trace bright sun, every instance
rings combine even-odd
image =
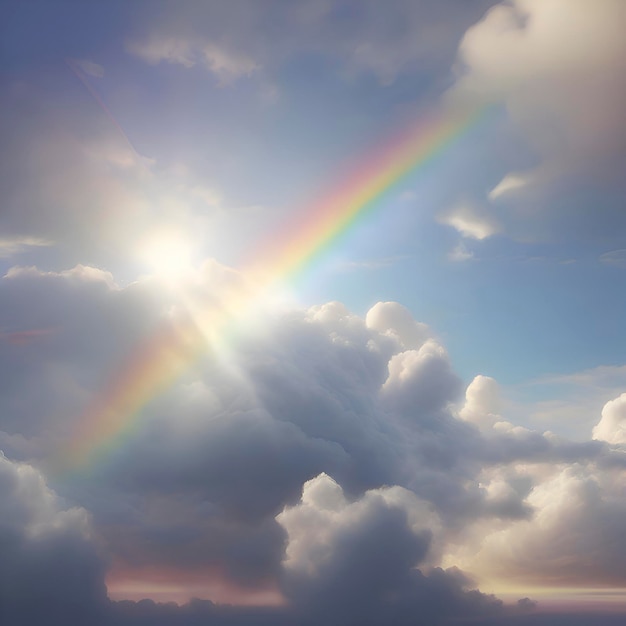
[[[141,262],[148,268],[150,272],[169,279],[178,277],[192,268],[192,244],[190,240],[178,232],[165,230],[151,234],[139,244],[138,255]]]

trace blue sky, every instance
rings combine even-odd
[[[393,527],[396,508],[410,521],[406,546],[422,569],[381,561],[381,571],[402,572],[403,589],[439,584],[443,594],[468,587],[449,572],[414,583],[415,572],[455,565],[475,576],[482,589],[502,594],[558,588],[621,587],[624,575],[600,538],[590,538],[588,553],[576,547],[580,527],[609,525],[625,501],[621,456],[626,439],[626,289],[625,158],[626,56],[622,0],[454,0],[434,1],[283,0],[79,2],[2,1],[1,71],[0,268],[5,309],[0,320],[0,355],[6,395],[0,438],[8,477],[24,467],[50,485],[38,487],[42,516],[54,527],[72,505],[79,511],[66,528],[80,561],[96,582],[106,579],[112,598],[205,599],[302,607],[317,603],[320,617],[360,615],[347,587],[336,597],[320,582],[359,565],[341,535],[354,519],[353,537],[366,537],[368,524]],[[480,122],[383,196],[372,214],[347,231],[321,260],[287,287],[280,303],[247,302],[245,329],[231,345],[219,336],[227,364],[202,360],[152,398],[134,435],[84,483],[65,482],[49,472],[47,461],[64,440],[79,436],[83,418],[153,329],[185,319],[240,288],[242,262],[313,201],[341,183],[350,168],[376,153],[385,140],[434,112],[460,104],[487,110]],[[575,575],[539,558],[561,529],[550,521],[571,513],[579,521],[562,531]],[[322,519],[334,505],[338,515],[328,536],[305,538],[303,518]],[[498,535],[524,544],[540,565],[498,555]],[[332,545],[346,562],[316,562],[315,550]],[[118,606],[114,623],[133,624],[129,606]],[[218,452],[231,449],[243,469],[236,472]],[[102,562],[87,537],[92,531],[106,548]],[[260,449],[231,424],[258,433]],[[198,476],[210,470],[224,479],[205,485]],[[592,512],[590,488],[601,494],[599,512]],[[578,503],[553,511],[550,499]],[[215,465],[203,466],[206,450],[215,451]],[[160,457],[172,466],[172,477],[161,473]],[[176,575],[188,582],[172,592]],[[467,599],[478,620],[488,618]],[[281,450],[274,468],[272,444]],[[436,513],[426,520],[424,502]]]

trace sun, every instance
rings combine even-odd
[[[193,245],[191,239],[178,231],[164,229],[152,233],[139,243],[137,252],[140,262],[150,273],[166,279],[175,279],[189,272],[192,268],[192,255]]]

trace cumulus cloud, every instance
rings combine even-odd
[[[624,465],[619,453],[602,440],[576,444],[515,426],[506,420],[495,380],[478,376],[467,389],[465,405],[455,413],[461,385],[441,344],[397,302],[376,303],[363,319],[335,301],[321,306],[258,315],[249,333],[243,327],[224,352],[205,354],[133,419],[133,430],[88,467],[78,468],[71,481],[51,474],[54,487],[63,498],[91,512],[92,524],[113,562],[108,579],[119,594],[134,579],[166,585],[182,580],[218,601],[245,603],[264,594],[289,608],[264,608],[265,619],[305,620],[307,614],[330,620],[357,619],[371,613],[373,622],[388,623],[387,615],[403,623],[418,610],[431,618],[466,614],[478,617],[501,609],[493,599],[474,591],[463,575],[436,567],[458,565],[483,577],[504,549],[495,536],[504,531],[521,538],[543,509],[553,528],[540,536],[552,541],[559,515],[576,516],[548,508],[582,493],[575,512],[582,524],[592,520],[609,537],[614,511],[621,511],[615,475]],[[0,360],[8,374],[2,381],[1,443],[11,454],[42,467],[80,420],[89,418],[92,398],[102,398],[103,381],[123,371],[134,349],[154,330],[182,315],[180,299],[148,278],[123,288],[103,270],[81,266],[64,272],[43,272],[33,268],[14,268],[0,282],[7,332],[29,333],[48,326],[55,331],[19,342],[0,341]],[[244,620],[242,612],[228,618],[216,605],[197,604],[174,610],[157,605],[129,603],[109,606],[118,621],[184,619]],[[190,298],[206,303],[242,278],[233,271],[210,262],[185,283]],[[531,576],[522,552],[503,557],[502,575]],[[596,535],[587,552],[575,551],[576,534],[567,546],[573,563],[586,564],[604,544]],[[621,575],[616,565],[602,555],[592,560],[595,574],[615,583]],[[569,580],[563,567],[558,573],[564,584]],[[571,576],[571,583],[580,584],[584,576]],[[476,537],[487,537],[483,552]],[[538,539],[531,549],[541,553]]]
[[[624,4],[617,0],[602,0],[593,4],[580,0],[518,0],[511,3],[503,3],[491,9],[480,22],[467,31],[460,45],[459,54],[464,73],[457,88],[491,99],[504,100],[511,116],[523,129],[526,136],[543,159],[542,175],[553,175],[573,168],[606,172],[612,158],[623,150],[626,135],[620,131],[622,114],[626,101],[626,50],[619,26],[626,16]],[[499,185],[501,191],[519,183],[519,178],[510,178]]]
[[[499,414],[502,406],[499,387],[497,382],[493,378],[481,375],[477,375],[467,388],[465,395],[465,402],[459,413],[459,417],[465,420],[481,425],[487,425],[492,426],[502,419]]]
[[[424,343],[432,334],[426,325],[415,320],[407,308],[396,302],[378,302],[367,313],[365,320],[367,327],[380,333],[397,339],[402,347],[406,349],[420,349]]]
[[[322,619],[327,623],[336,624],[391,621],[398,624],[413,623],[417,613],[422,619],[464,617],[498,613],[501,605],[496,599],[475,592],[471,594],[463,591],[467,581],[454,572],[434,571],[427,576],[414,567],[424,562],[427,556],[436,519],[428,506],[408,491],[397,487],[368,491],[356,502],[347,502],[340,486],[327,475],[323,474],[304,484],[301,504],[284,510],[277,518],[288,534],[284,581],[286,596],[295,599],[298,610],[306,615],[306,622],[317,623]]]
[[[339,302],[275,310],[250,301],[230,324],[218,325],[205,314],[241,291],[245,276],[214,261],[189,267],[171,284],[150,274],[130,283],[117,269],[135,264],[135,251],[155,232],[207,232],[207,215],[220,211],[221,196],[187,166],[144,157],[95,102],[73,106],[69,98],[42,94],[30,79],[13,83],[2,97],[7,158],[3,167],[0,257],[11,258],[28,250],[40,265],[12,266],[0,281],[0,523],[0,618],[12,626],[91,624],[105,626],[371,624],[540,623],[527,597],[511,609],[476,588],[543,583],[553,586],[625,585],[625,393],[606,404],[590,440],[578,442],[517,425],[491,377],[477,376],[465,390],[441,339],[397,302],[379,302],[359,316]],[[500,5],[485,15],[491,0],[391,3],[243,1],[239,2],[166,4],[128,35],[127,51],[139,60],[131,69],[170,64],[166,74],[189,80],[210,72],[222,85],[250,76],[260,84],[297,71],[311,59],[362,85],[391,85],[400,74],[411,77],[412,89],[441,91],[463,33],[459,60],[465,68],[452,91],[464,97],[502,100],[542,163],[535,171],[511,171],[486,195],[498,207],[572,171],[592,178],[608,172],[625,136],[607,131],[624,108],[623,43],[616,26],[623,12],[617,2],[599,1],[593,10],[581,0],[519,0]],[[454,205],[439,219],[459,232],[455,260],[471,259],[469,247],[507,229],[507,212],[477,202]],[[195,355],[180,372],[147,385],[143,376],[180,359],[185,350],[160,351],[159,338],[180,336],[189,327]],[[203,599],[179,605],[112,600],[143,594],[183,601],[198,593]],[[82,462],[58,463],[79,432],[87,449]],[[87,58],[69,61],[82,77],[102,78],[103,67]],[[621,266],[621,244],[607,243],[600,261]],[[621,368],[614,369],[607,400],[623,390]],[[406,102],[403,88],[381,90],[382,98]],[[142,94],[133,91],[111,92],[110,104]],[[84,435],[105,431],[117,419],[122,427],[113,437]],[[231,156],[202,147],[213,163]]]
[[[626,392],[617,398],[606,403],[602,411],[602,415],[600,420],[593,430],[593,438],[606,441],[613,444],[626,444]]]
[[[454,398],[459,386],[458,380],[452,370],[447,353],[443,347],[433,340],[429,340],[417,350],[409,350],[393,355],[388,364],[389,375],[381,390],[383,397],[402,412],[420,419],[442,409]]]
[[[83,508],[66,508],[60,499],[47,487],[41,474],[30,466],[11,462],[0,451],[0,541],[3,557],[0,563],[0,614],[5,622],[18,626],[44,622],[53,624],[86,622],[99,624],[106,605],[106,589],[104,585],[104,564],[93,542],[88,514]]]
[[[623,566],[623,532],[619,521],[625,513],[624,488],[622,472],[600,473],[592,467],[574,465],[570,467],[545,468],[534,477],[535,484],[525,501],[532,511],[532,516],[506,525],[485,523],[476,528],[477,535],[473,541],[468,541],[450,558],[463,567],[468,567],[484,580],[505,579],[531,585],[567,586],[572,585],[584,585],[586,581],[593,581],[595,585],[622,586],[626,572]]]

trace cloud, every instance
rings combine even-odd
[[[15,242],[22,247],[37,242],[54,241],[55,245],[39,251],[61,258],[61,266],[99,257],[103,240],[118,251],[125,236],[132,235],[148,208],[146,189],[146,171],[129,145],[110,125],[103,128],[99,110],[92,108],[77,111],[72,104],[59,106],[54,97],[42,96],[31,84],[19,89],[9,90],[2,105],[7,114],[2,118],[6,148],[12,155],[0,177],[0,185],[3,189],[4,207],[0,221],[6,243]]]
[[[277,518],[288,534],[284,581],[285,594],[296,601],[297,611],[306,615],[306,622],[340,624],[368,621],[375,623],[390,622],[404,624],[414,623],[416,613],[426,619],[499,613],[501,605],[495,598],[463,591],[467,581],[459,574],[437,570],[425,576],[415,566],[425,561],[431,541],[432,527],[436,520],[428,506],[406,490],[395,488],[368,491],[356,502],[347,502],[340,486],[324,473],[304,484],[301,504],[284,510]]]
[[[576,480],[557,480],[558,471],[598,487],[602,507],[591,496],[580,499],[575,512],[581,520],[591,520],[609,537],[614,511],[621,506],[615,477],[624,463],[618,451],[600,440],[577,444],[507,422],[495,380],[480,376],[467,388],[465,404],[456,414],[461,384],[442,345],[397,302],[378,303],[362,318],[338,302],[303,309],[270,312],[251,311],[251,320],[222,351],[208,352],[140,412],[127,416],[132,427],[103,456],[88,455],[90,462],[67,479],[51,474],[54,488],[67,502],[90,512],[90,523],[113,563],[107,578],[119,594],[136,579],[144,588],[157,585],[208,590],[214,601],[244,603],[265,594],[285,605],[228,616],[216,605],[195,604],[175,610],[152,604],[114,604],[109,609],[121,624],[154,614],[154,620],[198,620],[207,615],[236,623],[259,615],[306,625],[306,614],[327,620],[373,615],[373,622],[406,621],[420,610],[431,620],[465,614],[477,617],[502,610],[493,599],[473,591],[465,576],[437,567],[458,565],[484,578],[499,554],[514,579],[532,574],[522,554],[507,555],[495,536],[502,531],[530,542],[522,524],[532,524],[544,508],[576,492]],[[149,278],[121,287],[108,272],[84,266],[61,272],[43,272],[33,268],[14,268],[0,282],[0,299],[10,304],[3,313],[10,333],[52,327],[56,332],[26,343],[0,341],[0,364],[3,370],[0,440],[8,453],[42,467],[81,420],[88,420],[93,397],[106,399],[107,379],[124,372],[129,358],[149,333],[183,314],[179,297]],[[190,302],[212,302],[217,294],[242,277],[212,261],[196,271],[184,284]],[[620,572],[609,558],[600,534],[587,552],[575,549],[577,538],[566,544],[573,563],[593,561],[594,575],[615,583]],[[566,575],[564,568],[557,573],[564,584],[584,584],[583,574]],[[489,549],[481,553],[475,537],[486,537]],[[541,551],[538,539],[531,550]]]
[[[432,334],[428,326],[415,320],[407,308],[396,302],[378,302],[367,313],[365,320],[367,327],[380,333],[391,337],[399,342],[400,346],[406,349],[419,349]]]
[[[481,425],[487,425],[492,426],[502,419],[499,414],[502,407],[502,401],[500,397],[500,392],[498,384],[493,378],[481,375],[477,375],[466,389],[465,398],[465,403],[459,412],[459,417],[465,420]]]
[[[613,444],[626,444],[626,393],[623,393],[617,398],[606,403],[602,411],[601,421],[593,428],[593,438],[606,441]]]
[[[443,409],[454,398],[459,386],[459,381],[453,372],[445,349],[431,338],[417,350],[407,350],[393,355],[388,364],[389,374],[381,389],[382,396],[400,412],[422,419]]]
[[[609,265],[617,267],[622,268],[626,267],[626,249],[621,249],[617,250],[613,250],[605,253],[600,256],[600,262]]]
[[[137,243],[149,229],[170,228],[185,232],[192,246],[202,242],[210,221],[222,213],[219,195],[190,168],[173,167],[171,163],[149,159],[139,154],[120,130],[98,106],[78,106],[85,99],[39,92],[37,86],[26,84],[8,90],[0,104],[6,113],[1,120],[6,152],[12,155],[2,170],[0,180],[4,201],[0,224],[3,234],[0,240],[0,258],[27,253],[54,267],[70,267],[78,263],[130,268],[129,274],[136,275],[140,261],[137,254]]]
[[[510,173],[505,176],[488,194],[488,198],[491,200],[496,200],[499,198],[505,197],[509,194],[513,193],[518,190],[522,190],[529,182],[528,176]]]
[[[172,6],[157,18],[153,16],[146,28],[151,31],[151,35],[130,39],[128,50],[152,64],[164,61],[190,67],[201,62],[223,79],[247,75],[261,70],[269,76],[303,53],[330,59],[347,75],[370,74],[386,85],[393,83],[399,74],[415,72],[423,74],[440,70],[447,71],[452,63],[457,45],[465,29],[482,16],[494,0],[480,0],[460,5],[452,0],[447,0],[434,4],[416,4],[407,0],[398,0],[390,12],[374,0],[368,0],[348,9],[339,3],[311,0],[288,6],[273,0],[261,4],[252,0],[243,1],[221,5],[191,5],[182,13]]]
[[[525,501],[533,512],[531,517],[507,525],[483,523],[476,527],[477,536],[451,555],[451,560],[479,575],[482,581],[506,580],[527,585],[561,587],[586,584],[582,581],[593,581],[594,586],[621,587],[626,576],[623,564],[622,533],[619,521],[626,512],[626,504],[623,498],[623,477],[621,471],[601,473],[591,466],[574,466],[546,468],[534,476],[535,484]]]
[[[601,366],[565,375],[546,376],[530,381],[507,390],[509,397],[508,410],[512,420],[525,423],[541,430],[549,430],[572,439],[580,441],[587,440],[592,429],[596,425],[603,406],[610,400],[621,394],[626,387],[626,366]]]
[[[20,236],[0,239],[0,258],[7,258],[24,252],[33,247],[43,247],[52,245],[52,242],[39,237],[18,237]]]
[[[582,0],[518,0],[511,3],[503,3],[491,9],[480,22],[467,31],[459,47],[459,57],[463,72],[457,87],[462,92],[478,94],[490,100],[504,100],[510,115],[542,158],[541,175],[548,176],[572,169],[608,173],[613,158],[618,157],[626,141],[620,122],[626,99],[625,60],[626,50],[619,25],[625,17],[623,4],[618,0],[604,0],[591,4]],[[506,187],[515,179],[500,183]]]
[[[165,38],[153,37],[142,42],[134,41],[127,42],[127,50],[148,63],[155,65],[163,61],[175,64],[179,64],[190,69],[196,62],[194,53],[189,42],[172,38]]]
[[[72,59],[72,63],[79,67],[81,70],[90,76],[97,78],[102,78],[104,75],[104,68],[100,65],[90,60],[86,59]]]
[[[474,258],[474,253],[466,248],[464,244],[460,243],[452,250],[448,254],[448,260],[455,262],[463,262],[468,261]]]
[[[621,121],[626,102],[626,50],[619,24],[626,18],[624,6],[619,0],[601,0],[591,3],[580,0],[513,0],[493,6],[478,23],[468,28],[459,45],[456,67],[456,81],[444,98],[463,103],[489,102],[502,104],[506,112],[506,121],[498,126],[496,139],[491,145],[498,153],[498,163],[492,162],[492,179],[486,183],[485,203],[498,209],[497,222],[500,231],[521,242],[543,242],[547,240],[575,241],[580,247],[595,238],[617,248],[624,246],[619,234],[624,232],[625,216],[619,200],[623,195],[624,152],[626,137]],[[454,219],[459,230],[469,237],[489,233],[461,214]]]
[[[127,50],[148,63],[155,65],[163,61],[189,68],[201,63],[210,71],[223,81],[227,81],[250,75],[259,70],[259,65],[252,59],[243,54],[228,50],[215,42],[207,40],[186,39],[182,37],[165,37],[154,35],[144,41],[130,41],[127,45]]]
[[[0,451],[0,543],[3,555],[0,565],[0,612],[8,624],[27,625],[45,621],[52,624],[71,623],[99,623],[107,602],[103,576],[104,564],[93,542],[88,514],[83,508],[65,508],[61,500],[46,486],[43,476],[30,466],[11,462]]]
[[[440,218],[440,222],[453,227],[464,237],[470,238],[478,240],[483,240],[499,232],[501,227],[496,219],[485,211],[481,211],[477,207],[464,203],[456,207]]]

